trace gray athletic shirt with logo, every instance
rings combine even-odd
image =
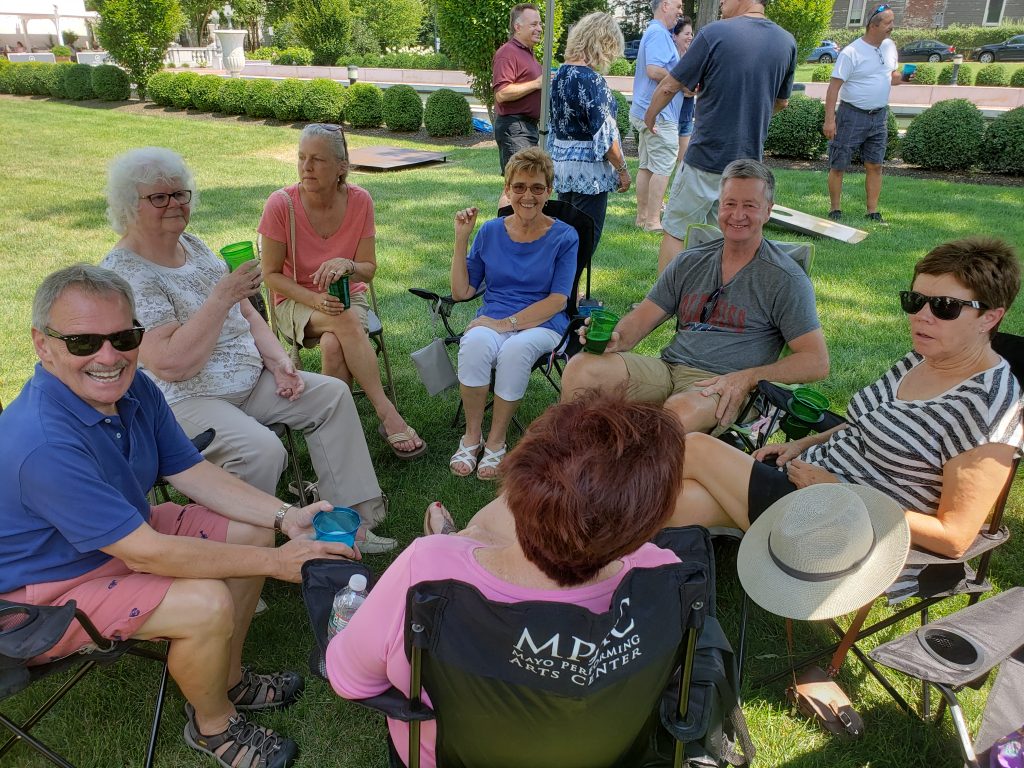
[[[685,250],[666,269],[646,296],[667,313],[677,317],[677,331],[671,343],[661,351],[661,358],[671,364],[680,364],[720,374],[774,363],[786,343],[820,327],[812,284],[801,268],[791,257],[763,239],[755,258],[738,272],[723,289],[702,324],[700,318],[713,293],[721,284],[721,265],[724,240],[720,239]]]

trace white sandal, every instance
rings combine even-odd
[[[483,455],[477,466],[477,478],[484,481],[489,481],[497,479],[497,471],[493,475],[486,477],[480,475],[480,469],[492,469],[496,470],[499,466],[506,453],[506,444],[503,443],[499,450],[493,451],[484,445],[483,451]]]
[[[477,467],[478,458],[483,441],[471,446],[466,446],[463,441],[465,436],[460,439],[459,447],[455,454],[450,458],[450,469],[455,476],[460,477],[467,477],[472,474]],[[468,467],[468,471],[463,475],[454,471],[457,464],[461,464]]]

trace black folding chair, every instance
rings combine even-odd
[[[74,674],[27,719],[19,724],[0,712],[0,724],[13,735],[0,747],[0,762],[20,742],[35,750],[51,763],[62,768],[74,768],[70,762],[30,733],[31,729],[88,674],[100,665],[114,663],[127,653],[159,662],[162,668],[144,767],[152,767],[167,684],[168,672],[165,653],[135,641],[114,641],[103,637],[84,613],[76,608],[74,599],[61,606],[37,606],[0,600],[0,700],[6,700],[44,678],[74,668]],[[79,622],[90,637],[95,649],[82,651],[38,665],[28,666],[29,660],[44,654],[58,642],[73,621]]]
[[[578,300],[579,285],[582,275],[587,275],[583,306],[591,304],[590,299],[591,260],[595,249],[593,220],[590,216],[564,201],[549,199],[545,204],[543,211],[547,215],[562,221],[575,229],[579,238],[576,269],[572,287],[564,311],[570,322],[568,327],[552,353],[539,356],[532,366],[532,371],[540,371],[556,392],[561,392],[560,379],[565,362],[580,349],[578,330],[584,319],[579,313]],[[445,345],[457,348],[464,330],[456,330],[451,317],[455,306],[478,298],[480,294],[470,299],[456,300],[450,295],[443,295],[422,288],[409,288],[410,293],[428,302],[432,317],[440,318],[446,334],[443,338]],[[498,216],[509,216],[512,212],[511,206],[505,206],[498,211]],[[458,424],[462,413],[461,400],[452,424]],[[524,427],[515,416],[512,421],[521,431]]]

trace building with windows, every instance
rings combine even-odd
[[[894,12],[897,28],[915,27],[928,28],[946,27],[953,24],[966,25],[997,25],[1006,21],[1024,19],[1024,0],[895,0],[889,3]],[[862,26],[867,17],[878,5],[878,0],[835,0],[831,24],[833,28]]]

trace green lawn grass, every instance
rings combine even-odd
[[[190,229],[214,248],[253,236],[267,194],[295,179],[294,157],[299,127],[224,117],[193,118],[153,108],[142,113],[104,106],[1,96],[0,101],[0,172],[5,191],[0,216],[0,281],[5,299],[0,305],[0,400],[8,404],[31,373],[34,358],[29,336],[32,291],[47,272],[76,261],[98,262],[117,239],[104,219],[103,188],[106,164],[119,152],[146,144],[165,145],[183,154],[195,172],[200,192]],[[398,462],[376,436],[376,424],[367,402],[360,405],[379,478],[392,503],[392,515],[378,530],[409,543],[419,532],[424,508],[433,499],[444,499],[461,523],[494,495],[493,485],[451,476],[446,465],[461,432],[449,425],[458,400],[452,392],[430,399],[420,385],[407,355],[430,341],[435,331],[423,303],[406,292],[411,285],[444,290],[450,266],[453,211],[473,204],[492,211],[499,191],[496,150],[491,145],[451,150],[448,164],[388,174],[353,173],[352,180],[370,190],[376,205],[379,269],[376,284],[403,413],[431,445],[426,459],[412,463]],[[1024,245],[1024,204],[1017,189],[893,177],[885,179],[881,206],[891,227],[868,227],[871,236],[857,246],[817,239],[813,279],[832,358],[832,374],[820,386],[835,408],[843,408],[854,391],[872,381],[908,348],[905,322],[895,293],[908,285],[912,264],[936,243],[973,233],[995,234]],[[861,766],[959,766],[952,727],[937,728],[907,719],[855,662],[850,662],[842,680],[867,721],[867,737],[856,745],[838,743],[785,709],[781,684],[743,693],[761,765],[799,768]],[[130,661],[104,671],[81,688],[37,731],[82,766],[139,765],[157,673],[143,662]],[[258,718],[299,741],[303,753],[300,766],[385,766],[382,721],[335,696],[324,683],[309,679],[306,696],[289,711]],[[635,196],[613,194],[605,233],[596,259],[592,292],[619,313],[643,296],[654,279],[658,240],[633,228]],[[268,584],[269,612],[255,622],[248,641],[248,657],[261,669],[285,667],[304,671],[311,638],[296,585]],[[780,170],[777,196],[781,203],[821,216],[828,210],[824,173]],[[782,622],[754,607],[751,622],[751,670],[761,673],[785,657]],[[159,766],[205,766],[211,763],[183,745],[181,697],[174,689],[164,718]],[[727,632],[735,638],[739,597],[732,549],[724,547],[719,561],[720,611]],[[1024,545],[1018,535],[995,556],[992,578],[998,589],[1024,583]],[[528,421],[554,400],[545,382],[534,381],[520,415]],[[843,208],[858,220],[864,205],[863,176],[849,174]],[[13,700],[13,709],[24,712],[57,684],[49,682]],[[978,725],[985,693],[966,693],[966,714],[973,727]],[[800,645],[825,638],[823,629],[802,624],[797,631]],[[44,765],[20,746],[10,758],[12,766]],[[1008,515],[1011,528],[1021,530],[1021,494],[1016,493]],[[662,327],[641,348],[654,354],[670,333]],[[1020,310],[1011,311],[1004,328],[1024,333]],[[380,143],[379,139],[351,135],[351,147]],[[388,557],[369,557],[371,567],[384,569]],[[307,353],[307,367],[316,368],[316,353]],[[409,144],[389,136],[386,143]]]

